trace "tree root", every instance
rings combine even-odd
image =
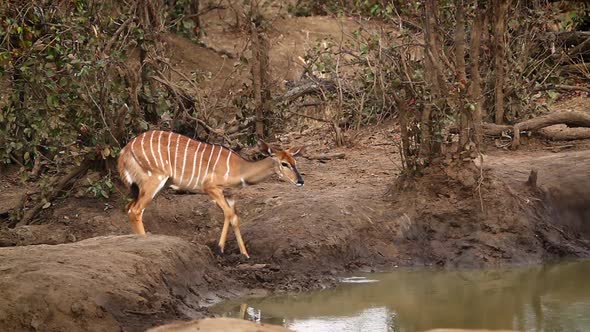
[[[44,195],[42,200],[37,203],[34,207],[25,212],[22,218],[17,224],[17,226],[28,225],[38,214],[48,202],[50,202],[56,198],[60,192],[64,190],[72,180],[86,173],[91,165],[91,160],[85,160],[78,166],[74,168],[68,173],[62,177],[54,179],[54,180],[49,187],[53,189]],[[27,197],[23,198],[26,199]]]
[[[484,134],[491,136],[500,136],[504,133],[508,132],[513,134],[513,138],[511,146],[512,149],[517,149],[520,144],[520,133],[523,131],[538,131],[544,136],[553,140],[569,140],[590,138],[590,113],[575,111],[570,111],[566,112],[557,112],[520,122],[512,126],[508,125],[499,125],[485,122],[482,126]],[[574,127],[585,127],[583,128],[569,128],[556,132],[548,130],[540,131],[542,129],[549,126],[557,125],[561,124]]]

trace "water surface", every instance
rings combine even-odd
[[[215,312],[230,317],[235,317],[281,325],[297,331],[418,331],[434,328],[513,329],[529,331],[590,331],[590,261],[577,261],[541,266],[486,270],[465,270],[401,269],[387,273],[356,275],[346,279],[335,289],[300,294],[247,299],[222,303],[211,309]]]

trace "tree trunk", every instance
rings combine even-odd
[[[458,99],[455,103],[460,107],[459,112],[460,121],[459,125],[460,129],[459,142],[459,152],[461,152],[469,140],[470,132],[470,118],[469,110],[463,102],[461,101],[465,99],[466,80],[465,47],[465,20],[463,0],[458,0],[455,2],[456,12],[455,45],[456,82],[457,80],[459,90],[457,95]]]
[[[190,4],[189,13],[189,14],[192,18],[195,27],[193,31],[191,31],[191,34],[194,34],[197,39],[200,39],[202,36],[201,22],[199,13],[200,7],[200,0],[192,0]]]
[[[443,97],[443,91],[447,91],[446,80],[443,72],[441,60],[442,54],[442,49],[439,42],[440,39],[436,27],[437,26],[435,13],[436,15],[438,8],[437,0],[427,0],[423,9],[425,32],[425,39],[426,45],[425,50],[426,54],[425,65],[425,80],[428,82],[430,90],[430,100],[425,100],[420,119],[420,126],[421,133],[419,153],[421,163],[428,164],[432,158],[432,154],[440,150],[439,146],[443,143],[439,141],[437,147],[433,141],[433,130],[438,129],[434,127],[433,120],[436,116],[433,112],[433,106]],[[434,109],[435,113],[437,108]]]
[[[408,108],[407,103],[402,100],[395,91],[392,94],[398,108],[399,116],[400,133],[402,144],[402,150],[403,164],[410,167],[414,166],[414,162],[412,157],[410,154],[410,143],[408,129]]]
[[[252,21],[251,26],[251,48],[252,52],[251,71],[253,83],[253,88],[256,111],[255,110],[256,119],[255,130],[257,138],[264,138],[264,111],[262,99],[261,80],[260,41],[256,25]]]
[[[470,71],[471,75],[471,82],[469,88],[469,99],[474,103],[473,118],[474,140],[477,149],[479,150],[482,140],[482,121],[483,97],[481,91],[481,78],[479,70],[480,51],[481,43],[481,37],[484,26],[485,8],[481,7],[476,0],[475,16],[471,34],[470,49],[471,53],[470,57],[471,61]]]
[[[270,136],[269,120],[268,118],[271,113],[272,102],[271,91],[270,66],[269,56],[270,42],[266,33],[258,33],[259,40],[259,55],[260,77],[260,82],[262,110],[263,125],[262,132],[263,136],[266,137]]]
[[[509,0],[494,0],[494,45],[495,87],[495,92],[494,96],[495,100],[495,124],[503,124],[505,111],[504,100],[505,66],[506,62],[505,54],[506,46],[505,34],[506,30],[506,15],[509,4]]]

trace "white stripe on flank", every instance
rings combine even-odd
[[[203,144],[204,146],[203,150],[202,150],[200,159],[198,169],[199,167],[199,170],[196,182],[196,187],[200,186],[199,185],[199,181],[202,168],[202,164],[203,158],[207,145],[208,144]]]
[[[202,142],[198,142],[198,145],[196,150],[194,153],[193,165],[192,170],[191,176],[189,181],[187,185],[187,187],[191,188],[191,186],[194,176],[196,168],[196,161],[199,149],[200,149],[201,143]]]
[[[228,156],[226,164],[226,172],[224,176],[224,180],[227,181],[230,173],[230,161],[232,153],[231,150],[228,149]]]
[[[177,166],[176,168],[177,162],[178,147],[179,145],[181,136],[177,134],[176,133],[177,137],[176,148],[175,152],[174,161],[174,165],[172,166],[173,172],[172,178],[175,180],[176,180],[176,176]]]
[[[171,134],[173,133],[169,132],[168,135],[167,151],[168,157],[166,161],[167,165],[168,163],[170,167],[170,171],[169,173],[171,176],[172,172],[172,168],[170,160],[170,150]]]
[[[213,178],[215,176],[215,172],[218,162],[220,158],[221,153],[223,149],[220,145],[219,148],[219,152],[217,156],[216,160],[212,168],[212,172],[211,177]]]
[[[133,180],[130,174],[127,170],[124,170],[124,173],[127,181],[130,186],[133,182]]]
[[[161,152],[161,139],[163,132],[164,131],[160,131],[160,133],[158,137],[158,153],[160,160],[162,170],[164,170],[164,163]]]
[[[158,165],[153,148],[153,139],[155,131],[152,131],[151,137],[150,140],[150,146],[151,154],[153,158],[155,165],[156,169],[158,166]]]
[[[185,170],[186,162],[187,153],[189,145],[191,140],[189,139],[187,139],[187,143],[184,152],[183,163],[181,175],[180,179],[179,184],[182,184],[183,179]]]
[[[152,200],[153,199],[166,183],[168,179],[167,175],[164,179],[162,179],[156,190],[154,192],[152,196]]]
[[[209,166],[213,155],[214,150],[216,146],[214,145],[212,145],[212,147],[210,155],[208,159],[207,166],[205,170],[205,174],[203,178],[203,184],[207,179],[207,175],[209,170]]]
[[[134,138],[131,143],[131,148],[130,150],[133,156],[134,158],[135,156],[134,145],[136,141],[136,138]]]
[[[143,153],[144,157],[148,164],[148,167],[151,168],[151,164],[147,156],[144,146],[144,139],[146,135],[144,134],[142,134],[141,145],[141,149]]]

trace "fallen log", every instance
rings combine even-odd
[[[568,126],[583,127],[590,127],[590,114],[584,112],[572,111],[570,112],[558,112],[552,113],[515,124],[513,130],[514,137],[512,143],[512,149],[517,149],[520,144],[520,131],[535,131],[550,126],[558,124],[564,124]]]
[[[590,128],[570,128],[564,125],[560,126],[553,126],[541,129],[537,132],[542,136],[553,141],[568,141],[584,139],[590,139]]]
[[[554,140],[568,140],[585,139],[590,138],[590,113],[577,111],[568,111],[564,112],[558,112],[552,113],[528,120],[520,122],[514,125],[499,125],[491,123],[482,123],[483,134],[490,136],[500,136],[504,134],[513,134],[511,149],[517,149],[520,144],[520,134],[524,131],[536,131],[545,137]],[[561,130],[541,129],[555,125],[566,125]],[[583,127],[581,128],[569,128],[571,127]]]

